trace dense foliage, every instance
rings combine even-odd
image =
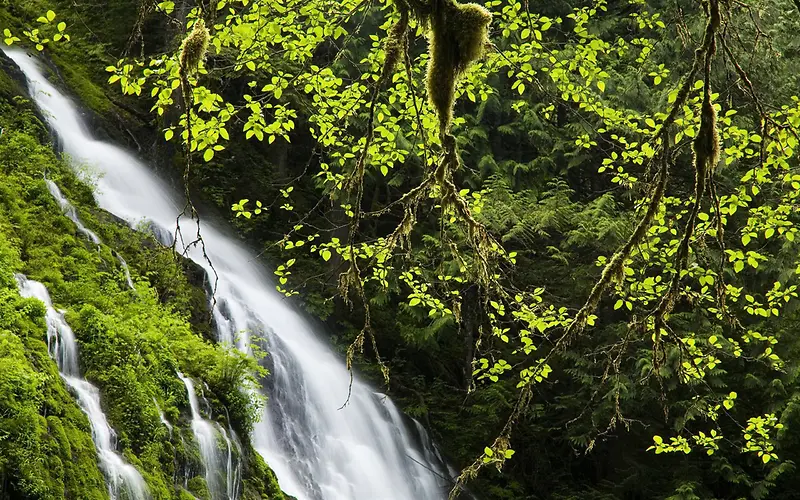
[[[191,2],[106,0],[107,9],[42,2],[12,11],[19,20],[55,8],[73,41],[41,48],[74,77],[66,83],[107,120],[160,131],[155,154],[207,202],[228,210],[243,234],[281,262],[276,271],[279,290],[300,297],[310,311],[327,320],[346,358],[406,401],[406,410],[430,427],[468,480],[489,464],[469,487],[485,498],[792,498],[798,486],[791,472],[797,461],[797,287],[796,206],[800,183],[796,157],[800,112],[795,71],[800,14],[792,1],[587,1],[542,5],[516,0],[491,0],[483,7],[451,0],[317,1],[304,0]],[[50,280],[57,300],[87,302],[70,317],[92,338],[118,338],[138,320],[135,308],[118,317],[92,302],[90,290],[60,284],[64,272],[41,258],[24,264],[33,277]],[[86,349],[87,365],[100,385],[120,388],[126,368]],[[187,314],[203,301],[189,292],[176,292],[159,268],[152,284],[162,297],[176,295],[175,309]],[[152,360],[158,366],[197,362],[185,333],[175,334],[174,361]],[[204,365],[193,372],[212,383],[214,368]],[[152,131],[138,134],[140,143],[154,143]],[[144,416],[117,415],[120,425]],[[175,382],[151,381],[163,390]]]

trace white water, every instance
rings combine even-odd
[[[228,434],[223,433],[227,447],[227,483],[228,487],[227,492],[229,498],[235,499],[239,497],[240,488],[242,479],[241,474],[242,469],[241,459],[243,452],[241,445],[237,436],[233,429],[229,425]],[[233,448],[235,446],[235,455]]]
[[[47,290],[43,284],[29,279],[18,273],[16,277],[21,295],[25,297],[37,298],[46,305],[46,316],[48,347],[50,354],[56,362],[63,379],[67,385],[76,395],[80,406],[87,416],[91,425],[93,439],[97,452],[100,466],[106,477],[111,500],[145,500],[150,498],[145,481],[135,468],[126,462],[115,450],[116,435],[108,423],[101,407],[98,389],[80,377],[78,365],[78,348],[74,333],[64,319],[63,314],[55,310]]]
[[[171,439],[173,435],[173,427],[166,418],[157,401],[154,397],[153,401],[159,415],[160,420],[163,425],[167,428]]]
[[[95,233],[85,227],[80,220],[74,207],[64,196],[57,185],[52,181],[46,178],[45,181],[49,191],[59,205],[62,211],[68,218],[74,222],[79,232],[85,236],[96,245],[100,245],[101,241]]]
[[[114,252],[119,262],[122,267],[126,281],[126,283],[130,289],[135,290],[135,287],[132,280],[129,267],[127,263],[122,256],[118,252]]]
[[[267,361],[271,374],[265,381],[264,391],[269,398],[263,418],[256,426],[251,437],[256,449],[274,470],[284,491],[303,500],[434,500],[444,498],[450,484],[440,478],[447,475],[446,465],[418,449],[432,446],[428,436],[408,428],[385,407],[381,397],[356,377],[348,406],[340,408],[347,398],[350,375],[343,362],[315,333],[307,322],[283,300],[267,273],[256,261],[252,253],[215,226],[203,222],[202,233],[208,254],[219,276],[214,317],[220,341],[235,343],[242,350],[249,349],[251,334],[266,338],[269,355]],[[126,220],[135,228],[150,223],[161,239],[169,241],[182,200],[144,165],[123,149],[94,139],[86,129],[75,105],[58,90],[47,82],[35,61],[21,51],[5,50],[27,76],[32,97],[42,110],[65,152],[77,163],[91,165],[100,175],[95,196],[101,207]],[[199,248],[190,248],[187,255],[213,275]],[[180,228],[188,244],[195,232],[195,221],[183,221]]]
[[[201,455],[204,469],[204,474],[209,491],[213,500],[234,500],[239,489],[237,483],[238,479],[236,472],[239,468],[233,465],[232,449],[231,442],[227,434],[221,426],[204,418],[201,413],[198,399],[193,381],[179,372],[177,375],[185,385],[190,403],[190,408],[192,417],[191,427]],[[225,452],[220,446],[220,437],[226,445]]]
[[[44,178],[49,191],[60,207],[62,211],[76,226],[79,232],[96,245],[100,245],[102,240],[92,231],[85,227],[79,217],[75,208],[63,194],[60,189],[51,179]],[[119,253],[115,252],[114,253],[123,270],[127,285],[130,289],[135,290],[130,273],[129,267],[123,257]]]

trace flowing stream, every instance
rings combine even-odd
[[[127,263],[119,253],[115,252],[114,253],[117,258],[123,270],[127,286],[132,290],[136,290],[132,280],[129,267]]]
[[[110,499],[115,500],[145,500],[150,498],[145,481],[135,468],[126,462],[115,450],[116,435],[109,425],[101,407],[98,389],[80,377],[78,359],[78,346],[73,332],[64,319],[63,314],[55,310],[47,290],[42,283],[27,279],[24,275],[16,274],[20,293],[23,297],[36,298],[43,302],[46,307],[47,339],[49,353],[56,362],[62,377],[67,385],[77,397],[79,405],[87,416],[91,425],[93,441],[96,447],[100,466],[106,477]]]
[[[160,420],[163,425],[167,428],[170,438],[172,438],[173,434],[173,428],[167,419],[165,415],[161,409],[156,399],[154,397],[153,401],[159,415]]]
[[[301,500],[438,500],[446,497],[450,473],[422,427],[407,424],[392,403],[356,376],[348,405],[341,409],[348,396],[350,376],[342,359],[315,333],[309,323],[276,292],[269,272],[257,263],[253,253],[231,237],[228,230],[203,222],[201,231],[207,253],[218,275],[214,316],[219,341],[233,343],[240,349],[248,351],[252,335],[264,338],[269,355],[265,361],[271,373],[261,388],[269,398],[262,420],[253,428],[252,444],[274,470],[283,490]],[[62,148],[76,166],[88,167],[97,175],[95,197],[100,206],[137,228],[149,226],[163,243],[178,237],[177,248],[182,251],[197,231],[195,221],[183,220],[178,234],[172,232],[184,201],[146,166],[122,148],[95,139],[84,124],[77,106],[48,82],[36,60],[19,50],[4,49],[28,77],[30,94],[47,119]],[[189,245],[188,256],[214,276],[199,247]]]
[[[45,179],[46,184],[50,193],[59,205],[62,211],[68,218],[74,222],[79,232],[86,237],[96,245],[100,245],[101,241],[95,233],[85,227],[79,218],[76,210],[74,207],[64,196],[57,185],[49,179]]]
[[[191,427],[201,455],[206,481],[212,500],[236,500],[238,491],[238,463],[234,466],[232,452],[232,443],[226,432],[220,425],[203,418],[193,381],[179,372],[177,375],[185,385],[190,403],[191,417]],[[221,447],[220,438],[224,441],[226,447],[224,451]]]

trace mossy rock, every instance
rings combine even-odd
[[[188,488],[191,493],[199,500],[211,500],[211,495],[208,488],[206,481],[202,476],[196,476],[188,480]]]

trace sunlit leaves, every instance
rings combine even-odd
[[[404,66],[388,77],[373,103],[371,99],[385,59],[384,35],[393,20],[391,12],[376,32],[357,37],[369,50],[355,51],[349,43],[347,14],[361,5],[354,0],[339,2],[248,2],[218,1],[210,39],[215,55],[194,79],[182,83],[175,57],[170,53],[147,61],[126,60],[108,68],[110,80],[128,95],[149,95],[159,117],[181,106],[186,91],[191,108],[177,126],[164,129],[164,140],[174,140],[175,129],[186,148],[205,163],[221,157],[232,134],[269,147],[296,138],[296,127],[305,126],[315,144],[309,176],[345,224],[364,221],[352,189],[355,170],[377,186],[407,187],[418,173],[434,171],[443,150],[436,119],[423,89],[428,55],[416,50],[408,74]],[[796,295],[791,283],[763,291],[758,283],[772,269],[777,251],[791,256],[796,230],[792,214],[800,196],[800,174],[795,173],[797,141],[787,129],[800,125],[800,105],[789,106],[771,117],[780,125],[761,131],[715,92],[711,96],[717,111],[726,181],[718,183],[718,200],[702,200],[685,268],[676,269],[675,260],[692,206],[691,191],[671,185],[644,237],[621,265],[597,313],[579,319],[599,331],[612,322],[626,322],[641,352],[642,380],[669,375],[678,382],[704,388],[724,372],[730,359],[781,367],[774,336],[757,332],[721,332],[716,327],[732,315],[755,320],[777,317]],[[470,111],[491,97],[514,100],[510,107],[522,120],[555,123],[564,109],[578,117],[567,128],[563,156],[577,158],[569,168],[596,168],[612,193],[607,198],[632,209],[621,233],[628,234],[647,206],[654,167],[669,140],[679,178],[690,168],[691,142],[699,133],[703,80],[690,81],[690,90],[666,136],[661,133],[683,76],[663,61],[657,47],[668,33],[660,15],[631,4],[623,33],[601,36],[595,26],[605,22],[606,1],[584,2],[563,19],[543,17],[518,0],[486,2],[494,15],[492,48],[483,60],[468,69],[456,89],[459,105]],[[441,235],[419,234],[411,217],[390,237],[391,230],[370,239],[344,242],[304,221],[289,194],[293,186],[286,184],[272,206],[299,220],[278,245],[294,258],[311,255],[323,262],[357,263],[367,293],[395,298],[401,313],[424,323],[455,324],[462,321],[463,289],[479,281],[492,283],[491,295],[484,300],[486,320],[482,349],[472,368],[475,382],[488,385],[511,379],[521,388],[548,383],[553,371],[547,355],[564,329],[575,323],[574,298],[552,297],[536,286],[510,292],[504,287],[518,258],[513,242],[487,243],[482,255],[471,246],[472,229],[454,208],[453,198],[482,222],[492,207],[492,187],[473,180],[469,190],[459,186],[445,198],[441,184],[426,188],[418,207],[437,220]],[[702,331],[672,333],[672,319],[659,331],[651,316],[674,281],[680,304],[710,326]],[[686,452],[693,446],[715,454],[721,434],[712,428],[654,441],[655,453]],[[531,230],[536,259],[559,258],[568,267],[573,257],[545,239],[571,239],[570,220],[557,227]],[[625,67],[636,67],[641,88],[652,90],[654,106],[629,110],[615,94],[631,87]],[[735,393],[712,386],[698,405],[711,421],[734,408]],[[249,219],[266,209],[245,199],[231,206],[237,218]],[[286,264],[277,271],[280,291],[291,294],[291,266]],[[476,127],[457,115],[453,132],[463,141]],[[229,78],[241,82],[242,93],[223,92],[214,85]],[[463,173],[480,170],[479,159],[465,154]],[[480,259],[503,263],[478,277]],[[612,255],[595,255],[600,273]],[[159,9],[171,14],[174,2],[160,2]],[[499,450],[488,447],[484,457],[494,461]],[[671,366],[658,366],[661,355],[673,361]],[[369,141],[366,132],[368,117],[374,116]]]

